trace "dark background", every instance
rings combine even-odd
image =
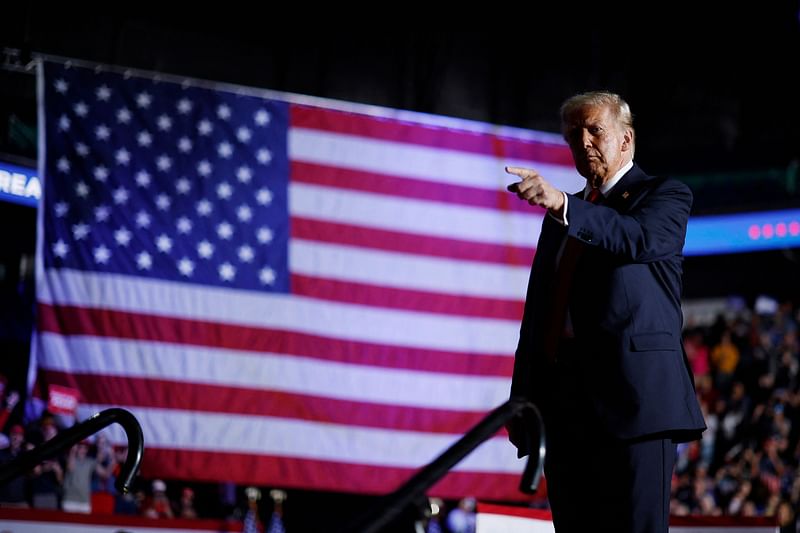
[[[38,52],[187,76],[554,132],[559,130],[557,107],[574,92],[606,88],[624,95],[634,112],[637,135],[636,161],[649,173],[675,176],[689,184],[695,192],[695,215],[800,207],[800,80],[800,9],[797,1],[765,1],[742,9],[723,4],[699,12],[702,3],[647,6],[632,10],[609,4],[593,11],[576,5],[546,9],[524,5],[460,5],[457,10],[469,13],[469,21],[438,23],[413,6],[387,5],[349,17],[328,18],[322,12],[312,24],[309,13],[289,14],[219,4],[206,13],[186,4],[183,13],[157,16],[138,4],[121,5],[117,13],[35,5],[3,6],[0,39],[6,66],[0,70],[0,159],[30,164],[36,159],[35,77],[23,71],[33,52]],[[31,265],[35,241],[35,210],[11,204],[0,204],[0,346],[4,370],[15,381],[24,380],[32,311],[33,283]],[[686,298],[724,297],[735,293],[751,301],[760,293],[800,302],[800,249],[787,249],[759,253],[688,258],[685,263]],[[361,506],[356,500],[328,499],[331,506]]]

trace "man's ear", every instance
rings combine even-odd
[[[623,142],[621,147],[621,151],[625,152],[631,150],[633,145],[633,130],[629,128],[625,128],[623,136]]]

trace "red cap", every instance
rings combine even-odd
[[[16,434],[23,434],[23,436],[25,432],[24,427],[18,424],[11,427],[9,434],[11,435]]]

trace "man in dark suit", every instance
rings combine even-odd
[[[578,171],[587,181],[585,190],[571,195],[558,190],[534,170],[512,167],[505,170],[521,179],[508,188],[526,202],[547,209],[533,263],[515,363],[511,395],[531,399],[542,410],[547,434],[546,481],[557,532],[668,532],[670,484],[677,442],[697,439],[705,427],[681,342],[682,251],[692,198],[690,189],[678,181],[647,176],[633,161],[634,133],[630,108],[617,94],[597,92],[575,95],[561,106],[562,129]],[[511,440],[524,456],[531,440],[519,422],[508,427]]]

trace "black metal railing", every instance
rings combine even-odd
[[[130,412],[120,408],[110,408],[94,415],[88,419],[61,432],[51,439],[30,450],[24,452],[10,462],[0,466],[0,485],[33,469],[36,465],[65,451],[75,444],[113,423],[119,423],[125,431],[128,443],[128,452],[127,457],[115,482],[115,487],[122,493],[128,492],[137,473],[143,456],[144,444],[141,426],[136,419]]]
[[[520,491],[531,494],[536,491],[541,478],[546,450],[544,425],[540,414],[535,405],[525,399],[513,398],[494,410],[432,462],[423,468],[398,489],[383,498],[381,502],[363,518],[341,530],[346,533],[378,533],[406,510],[408,506],[420,501],[428,490],[459,462],[481,444],[494,435],[508,422],[517,417],[521,417],[525,428],[532,440],[531,451],[520,481]]]

